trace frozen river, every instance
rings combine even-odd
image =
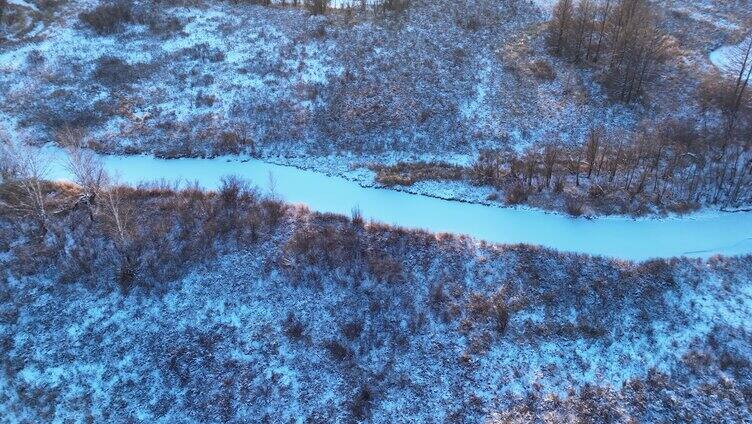
[[[746,39],[735,45],[724,45],[716,49],[709,54],[709,60],[723,73],[724,73],[730,77],[737,77],[741,68],[738,63],[739,57],[743,55],[750,43],[752,43],[752,35],[749,35]]]
[[[524,208],[505,208],[445,200],[386,189],[368,188],[346,179],[315,172],[253,160],[223,157],[211,159],[160,159],[149,156],[102,156],[103,163],[110,174],[117,175],[122,183],[133,184],[157,180],[176,182],[198,182],[202,187],[210,189],[218,187],[223,176],[235,175],[248,180],[265,189],[273,178],[275,192],[288,202],[306,204],[313,210],[349,215],[354,207],[359,208],[364,218],[409,228],[420,228],[432,231],[464,234],[494,243],[524,243],[544,246],[560,250],[635,260],[678,256],[707,257],[717,254],[731,255],[752,253],[752,212],[707,212],[679,218],[635,219],[624,217],[609,217],[593,219],[577,218]],[[51,163],[49,179],[70,179],[62,151],[48,148]]]

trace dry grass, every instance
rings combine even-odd
[[[390,186],[398,185],[409,186],[421,181],[442,180],[448,181],[455,180],[461,180],[464,176],[465,172],[463,167],[442,162],[414,162],[412,163],[400,162],[395,165],[390,166],[382,165],[376,165],[369,167],[376,172],[376,181],[383,185]]]

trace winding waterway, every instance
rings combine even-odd
[[[207,189],[218,188],[224,176],[235,175],[248,180],[264,189],[268,189],[272,180],[274,191],[287,202],[305,204],[315,211],[348,214],[357,206],[366,219],[412,228],[422,228],[430,231],[464,234],[489,242],[510,244],[521,243],[545,246],[559,250],[634,260],[675,256],[708,257],[716,254],[735,255],[752,253],[752,212],[705,212],[684,217],[634,219],[626,217],[577,218],[525,208],[506,208],[445,200],[392,190],[366,187],[347,179],[251,159],[247,160],[231,157],[207,159],[160,159],[150,156],[101,156],[103,163],[109,173],[117,176],[121,183],[132,184],[160,180],[171,182],[195,182]],[[64,152],[53,148],[44,148],[50,162],[49,179],[70,179]]]

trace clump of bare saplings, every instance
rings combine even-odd
[[[661,64],[667,57],[669,41],[661,26],[660,15],[656,6],[646,0],[559,0],[554,9],[553,16],[548,29],[548,42],[554,54],[561,56],[577,64],[594,67],[599,70],[606,86],[613,97],[627,103],[639,99],[659,73]]]

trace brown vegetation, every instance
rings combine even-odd
[[[11,220],[19,234],[26,234],[32,242],[18,247],[17,255],[29,257],[36,266],[44,267],[56,263],[72,279],[101,279],[103,270],[109,270],[112,279],[127,291],[133,284],[148,282],[152,288],[181,274],[185,263],[199,261],[213,257],[230,246],[256,243],[262,233],[273,232],[284,213],[284,207],[277,200],[262,197],[251,187],[238,179],[227,178],[218,192],[203,192],[194,187],[180,189],[156,185],[133,188],[116,185],[107,179],[96,162],[84,154],[72,155],[71,168],[78,181],[78,186],[62,186],[45,182],[29,161],[20,165],[23,172],[5,170],[0,192],[0,208],[3,218]],[[9,162],[5,154],[3,163]],[[49,251],[50,255],[40,254]]]
[[[442,180],[459,180],[463,178],[464,171],[463,167],[442,162],[416,162],[410,163],[404,162],[400,162],[392,166],[380,165],[374,165],[370,168],[376,172],[376,181],[387,186],[401,185],[406,186],[412,185],[419,181]]]
[[[94,9],[88,12],[84,12],[80,14],[81,21],[88,25],[100,35],[104,35],[111,34],[117,31],[125,24],[133,23],[133,12],[131,2],[120,0],[112,3],[103,3],[99,5]]]

